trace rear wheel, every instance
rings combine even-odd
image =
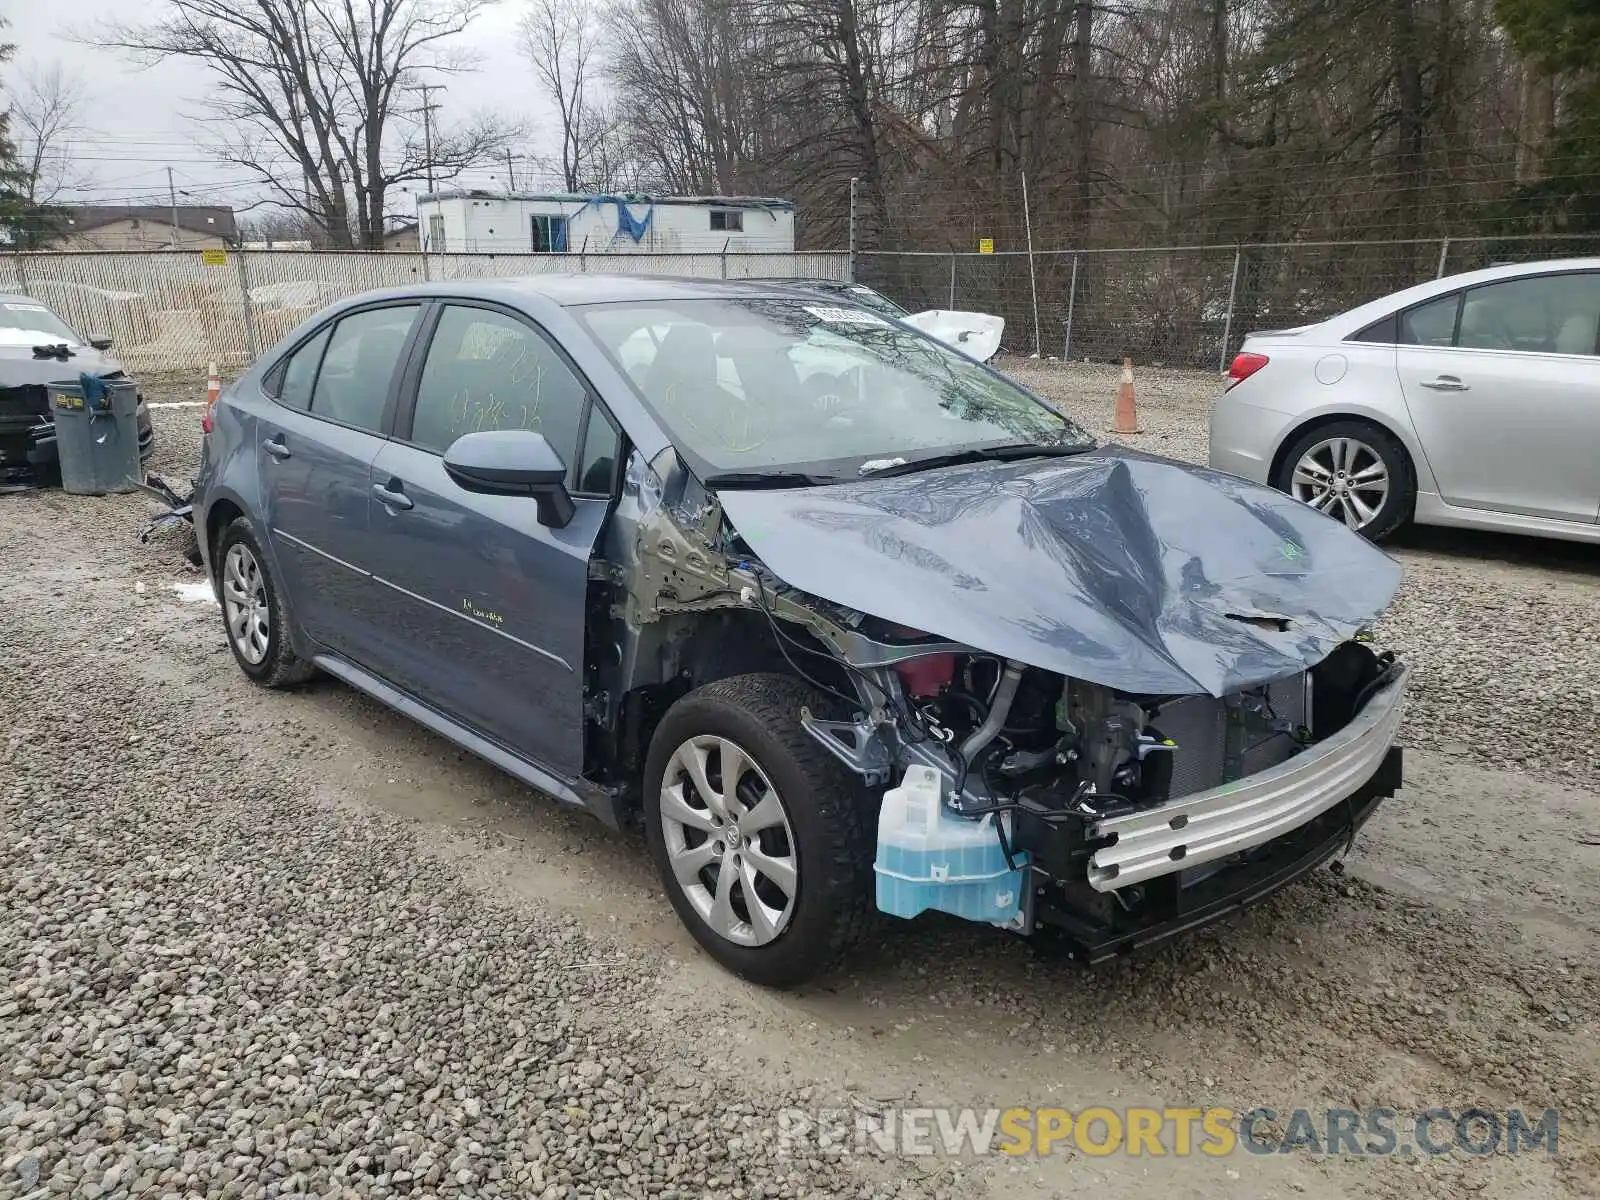
[[[315,674],[315,668],[293,653],[287,627],[287,609],[248,519],[240,516],[225,527],[219,536],[214,557],[218,571],[220,597],[228,643],[237,663],[250,679],[267,687],[280,687],[304,682]]]
[[[871,855],[866,795],[846,770],[799,726],[800,708],[825,703],[818,692],[786,676],[753,674],[716,682],[684,696],[664,716],[653,737],[646,767],[645,819],[651,851],[672,904],[697,941],[722,965],[753,982],[778,987],[798,985],[828,970],[856,940],[867,919],[871,889]]]
[[[1411,518],[1415,499],[1415,485],[1407,455],[1398,441],[1383,428],[1357,419],[1326,424],[1302,434],[1285,451],[1273,485],[1377,542]]]

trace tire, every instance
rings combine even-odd
[[[1416,491],[1414,474],[1407,452],[1387,430],[1370,422],[1353,418],[1320,425],[1297,436],[1285,449],[1274,477],[1272,486],[1308,503],[1375,542],[1385,539],[1412,518]],[[1322,468],[1333,487],[1325,487],[1313,468]],[[1347,473],[1342,478],[1337,471],[1342,465]]]
[[[872,889],[872,841],[867,831],[871,809],[864,787],[798,724],[801,706],[825,712],[826,698],[814,689],[782,674],[751,674],[714,682],[684,696],[666,712],[652,738],[645,771],[644,818],[652,856],[674,909],[701,946],[723,967],[757,984],[777,988],[797,986],[829,971],[857,941],[869,918]],[[725,764],[740,754],[752,765],[740,771],[733,804],[741,819],[731,822],[716,813]],[[702,795],[685,764],[697,757],[713,798]],[[783,824],[771,823],[774,798]],[[722,879],[730,879],[724,904]],[[784,865],[792,867],[786,890]],[[680,882],[680,867],[693,882]]]
[[[216,564],[226,640],[238,666],[253,681],[271,689],[305,683],[316,674],[316,668],[293,653],[287,626],[287,607],[249,520],[241,515],[225,527],[218,538],[213,560]]]

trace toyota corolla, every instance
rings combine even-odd
[[[1113,446],[1105,447],[1006,377],[916,330],[846,301],[757,284],[542,275],[536,279],[432,284],[353,297],[310,318],[228,389],[207,419],[196,519],[235,660],[253,681],[279,687],[324,673],[360,689],[541,790],[619,827],[642,826],[669,899],[699,943],[728,968],[767,985],[793,985],[823,972],[852,942],[873,907],[904,918],[934,909],[1026,936],[1052,931],[1075,957],[1091,962],[1191,928],[1267,895],[1340,851],[1399,779],[1398,725],[1407,669],[1369,639],[1400,578],[1393,561],[1343,525],[1270,488]],[[853,373],[861,386],[820,399],[805,376]]]

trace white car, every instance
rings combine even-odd
[[[913,314],[880,292],[859,283],[834,280],[791,279],[776,281],[821,295],[839,298],[883,316],[902,321],[942,341],[977,361],[988,362],[999,350],[1005,327],[1005,319],[992,314],[951,310],[927,310]]]
[[[1211,415],[1209,461],[1213,468],[1278,487],[1376,540],[1409,521],[1600,542],[1600,257],[1500,266],[1435,280],[1369,303],[1314,325],[1247,336]]]

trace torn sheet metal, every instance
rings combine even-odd
[[[181,496],[164,477],[150,472],[137,486],[143,491],[168,505],[167,510],[156,515],[140,533],[139,541],[146,545],[157,531],[187,523],[193,529],[194,521],[192,485],[188,496]],[[192,536],[185,557],[196,566],[203,565],[197,540]]]
[[[1280,493],[1227,475],[1129,451],[1101,451],[1070,458],[981,464],[808,489],[723,491],[720,496],[727,517],[766,565],[789,585],[835,603],[1068,676],[1135,693],[1223,695],[1309,668],[1374,620],[1387,606],[1401,582],[1399,566],[1345,526]]]

